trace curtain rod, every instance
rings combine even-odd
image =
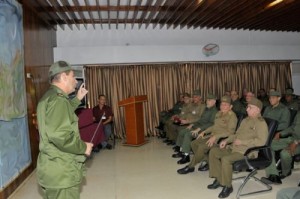
[[[163,64],[172,64],[177,63],[175,64],[200,63],[246,63],[244,62],[253,63],[261,63],[274,62],[278,63],[289,62],[293,63],[293,61],[291,60],[282,60],[276,61],[272,60],[266,61],[267,60],[259,61],[250,61],[244,60],[246,61],[197,61],[185,62],[187,61],[181,62],[143,62],[125,63],[108,63],[90,64],[85,64],[81,65],[84,67],[91,66],[108,66],[125,65],[123,66],[130,65],[139,65],[150,64],[154,65]],[[296,61],[295,59],[294,61]]]

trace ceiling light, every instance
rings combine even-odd
[[[274,6],[284,1],[282,0],[276,0],[271,3],[267,5],[267,8],[273,7]]]

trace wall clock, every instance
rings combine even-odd
[[[210,43],[206,45],[202,48],[202,53],[206,56],[208,57],[214,55],[216,55],[219,51],[219,45],[212,43]]]

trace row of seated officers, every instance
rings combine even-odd
[[[237,94],[236,90],[231,92],[231,97],[227,96],[223,96],[220,100],[219,111],[216,106],[217,99],[215,95],[211,93],[207,94],[206,100],[206,104],[202,103],[200,91],[195,90],[192,97],[187,93],[182,94],[182,101],[175,104],[172,110],[161,113],[159,130],[165,133],[166,140],[164,140],[168,145],[172,145],[174,150],[173,158],[180,158],[178,164],[188,164],[176,172],[179,174],[186,174],[194,171],[197,164],[201,163],[198,170],[203,171],[209,170],[209,176],[214,178],[213,184],[208,185],[207,189],[215,189],[222,186],[219,198],[227,198],[232,192],[232,165],[235,161],[243,159],[244,152],[250,147],[261,146],[265,144],[268,136],[268,127],[263,117],[269,118],[278,121],[278,126],[271,145],[273,156],[272,164],[266,170],[266,176],[261,179],[268,184],[282,184],[281,179],[291,175],[292,157],[295,154],[300,154],[300,115],[298,110],[295,118],[291,123],[291,114],[288,107],[281,103],[281,92],[272,90],[269,94],[269,104],[265,108],[262,101],[253,96],[246,98],[247,105],[245,108],[234,100]],[[279,152],[279,157],[281,161],[280,171],[276,164],[275,152]],[[257,157],[257,153],[251,154],[253,158]],[[190,159],[190,153],[194,154]]]

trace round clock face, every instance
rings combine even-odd
[[[206,45],[202,48],[202,52],[205,56],[210,57],[208,56],[216,55],[219,51],[219,45],[211,43]]]

